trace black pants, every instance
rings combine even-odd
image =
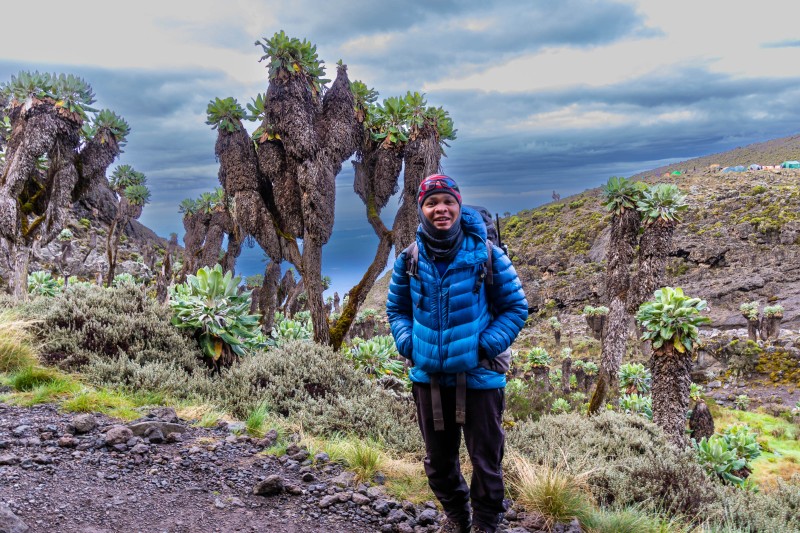
[[[473,524],[491,532],[495,531],[503,512],[504,486],[501,466],[504,450],[505,433],[502,427],[502,414],[505,406],[504,389],[492,389],[486,390],[468,389],[466,397],[466,421],[463,429],[465,442],[473,468],[471,483],[469,488],[461,473],[459,458],[461,426],[455,423],[455,403],[456,389],[452,387],[440,387],[445,425],[444,431],[434,431],[430,385],[414,383],[412,388],[417,410],[417,418],[426,448],[425,469],[431,489],[442,505],[447,516],[453,521],[464,523],[469,521],[471,496],[473,512]]]

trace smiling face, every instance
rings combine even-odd
[[[453,195],[446,193],[439,193],[428,196],[424,201],[421,207],[423,215],[433,224],[436,229],[443,231],[449,230],[457,219],[460,212],[460,207],[457,200]]]

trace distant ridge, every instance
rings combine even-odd
[[[746,167],[752,164],[769,165],[778,165],[784,161],[800,159],[800,134],[785,137],[739,147],[732,150],[686,160],[636,174],[631,177],[640,178],[651,176],[658,176],[678,170],[682,172],[691,171],[704,171],[711,165],[718,164],[723,167],[741,165]]]

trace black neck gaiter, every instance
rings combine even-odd
[[[419,232],[428,252],[434,260],[439,259],[449,260],[453,259],[459,250],[464,237],[461,225],[461,212],[449,230],[438,230],[424,215],[420,207],[418,207],[418,216],[420,221]]]

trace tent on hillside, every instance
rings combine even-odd
[[[726,173],[733,172],[743,172],[747,169],[743,166],[739,165],[739,166],[726,167],[722,169],[722,172]]]
[[[800,168],[800,162],[799,162],[795,160],[790,160],[792,161],[785,161],[781,164],[781,168]]]
[[[674,171],[670,173],[671,176],[680,176],[681,174],[681,172],[677,170]]]
[[[763,168],[761,165],[757,164],[752,164],[749,166],[749,170],[762,170]]]

